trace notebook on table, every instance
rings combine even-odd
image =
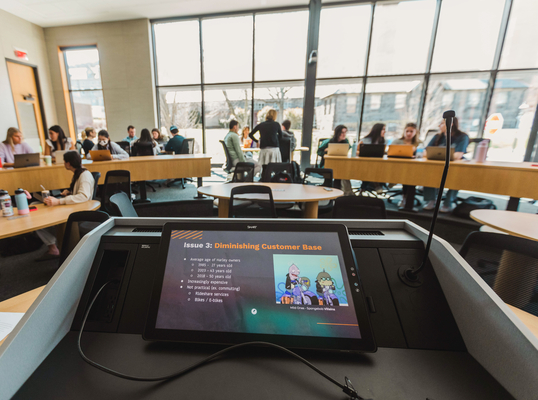
[[[90,152],[90,156],[93,161],[107,161],[112,160],[112,156],[110,151],[108,150],[93,150],[91,151]]]
[[[388,157],[403,158],[413,158],[414,156],[415,146],[411,145],[389,145],[388,151],[387,154]]]

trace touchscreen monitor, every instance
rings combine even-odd
[[[247,223],[243,221],[220,223],[167,223],[164,227],[161,242],[160,255],[144,337],[148,340],[164,340],[215,343],[239,343],[247,341],[267,341],[288,347],[370,351],[376,351],[357,268],[345,226],[332,224],[321,225],[262,223]]]

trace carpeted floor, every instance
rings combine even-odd
[[[47,250],[44,245],[37,250],[28,253],[0,258],[0,301],[4,300],[46,284],[58,269],[58,260],[52,260],[41,262],[33,261]],[[458,250],[465,238],[470,232],[478,230],[479,224],[471,220],[456,217],[450,214],[440,214],[436,227],[435,233],[449,242]],[[182,189],[180,183],[175,183],[169,188],[165,185],[166,181],[154,181],[155,193],[148,188],[148,197],[153,202],[193,199],[197,194],[196,181],[186,183],[186,188]],[[429,230],[432,215],[432,211],[420,211],[416,213],[398,211],[397,204],[400,198],[395,198],[392,203],[386,202],[388,218],[397,219],[408,219]],[[459,197],[466,197],[473,195],[490,198],[499,209],[505,209],[508,201],[507,197],[460,191]],[[223,183],[226,179],[226,174],[221,168],[213,168],[211,178],[204,178],[204,185]],[[529,201],[522,200],[518,211],[537,214],[538,207]],[[285,217],[300,218],[300,213],[287,213]],[[330,218],[330,214],[320,215],[320,218]],[[352,181],[353,186],[358,186],[359,182]]]

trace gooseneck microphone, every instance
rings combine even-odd
[[[400,279],[407,285],[416,287],[422,284],[419,274],[423,269],[427,262],[436,222],[443,194],[443,192],[450,163],[451,147],[451,132],[453,120],[455,117],[455,111],[451,110],[443,112],[443,119],[445,120],[446,130],[446,150],[445,163],[441,181],[432,219],[427,242],[423,259],[421,265],[416,269],[405,267],[400,268],[399,273]]]

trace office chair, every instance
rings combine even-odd
[[[131,157],[142,156],[154,156],[153,147],[153,143],[147,142],[135,142],[131,149]],[[141,194],[144,190],[145,192],[145,187],[141,187],[144,185],[150,188],[154,193],[156,190],[152,185],[152,184],[147,181],[142,181],[140,182],[135,182],[139,185]],[[145,197],[144,195],[140,197]]]
[[[267,186],[255,185],[236,186],[231,191],[229,206],[229,218],[239,217],[272,218],[277,218],[276,210],[271,188]],[[254,194],[264,195],[267,198],[262,198],[263,201],[269,205],[265,207],[260,207],[256,206],[252,207],[245,207],[244,202],[245,199],[240,199],[241,203],[239,207],[233,203],[238,200],[237,195]],[[255,197],[249,196],[247,200],[259,200]],[[238,210],[244,211],[243,215],[237,215]]]
[[[375,198],[363,196],[343,196],[335,199],[333,213],[333,218],[338,219],[386,219],[386,215],[385,204],[383,200]]]
[[[131,146],[129,142],[127,141],[120,141],[115,143],[120,146],[120,147],[130,155],[131,155]]]
[[[235,167],[233,176],[231,182],[254,182],[254,170],[255,166],[254,163],[246,162],[238,162]]]
[[[101,176],[101,173],[99,172],[91,172],[92,175],[94,179],[94,188],[92,198],[92,200],[97,200],[98,182]]]
[[[319,140],[318,138],[318,143],[316,149],[315,148],[316,153],[316,157],[315,166],[313,166],[317,168],[320,167],[319,162],[320,164],[321,158],[317,152],[319,148],[323,142],[324,141],[329,139],[331,138],[320,138]]]
[[[222,169],[228,174],[232,173],[234,169],[230,153],[224,141],[223,140],[219,140],[223,147],[226,158],[226,162],[225,165],[223,165]]]
[[[61,248],[59,260],[59,266],[64,262],[83,236],[110,218],[107,213],[100,211],[81,211],[72,213],[71,213],[67,221]]]
[[[123,192],[127,194],[128,198],[131,199],[131,187],[130,172],[125,170],[115,170],[113,171],[108,171],[106,175],[105,180],[103,192],[101,199],[102,209],[111,215],[116,215],[116,210],[110,203],[110,197],[114,194],[119,192]]]
[[[194,152],[194,147],[195,139],[193,138],[185,138],[182,143],[182,146],[180,154],[193,154]],[[167,187],[171,187],[172,184],[176,182],[181,182],[182,188],[185,189],[185,180],[191,181],[192,183],[192,178],[177,178],[179,179],[174,179],[170,181],[167,183]]]
[[[282,162],[287,163],[291,162],[291,140],[288,138],[282,138],[279,142],[279,147],[281,155],[282,161]]]
[[[538,242],[536,241],[509,235],[487,232],[472,232],[466,238],[460,250],[460,254],[480,276],[499,296],[506,303],[538,316]]]
[[[139,204],[134,204],[134,209],[139,217],[214,217],[213,199],[197,199],[195,200],[185,200],[162,202]]]
[[[303,184],[308,185],[313,185],[326,187],[333,188],[333,170],[328,168],[306,168],[304,173]],[[318,211],[329,211],[333,209],[334,205],[334,200],[320,200],[318,206]]]
[[[284,173],[288,174],[293,180],[293,167],[292,163],[287,162],[287,163],[281,162],[283,163],[271,163],[264,165],[262,170],[260,182],[271,182],[275,175],[280,173]],[[290,179],[289,183],[293,183]]]
[[[139,217],[134,207],[126,193],[122,192],[118,192],[111,196],[109,200],[112,205],[115,209],[117,215],[118,214],[122,217]]]

